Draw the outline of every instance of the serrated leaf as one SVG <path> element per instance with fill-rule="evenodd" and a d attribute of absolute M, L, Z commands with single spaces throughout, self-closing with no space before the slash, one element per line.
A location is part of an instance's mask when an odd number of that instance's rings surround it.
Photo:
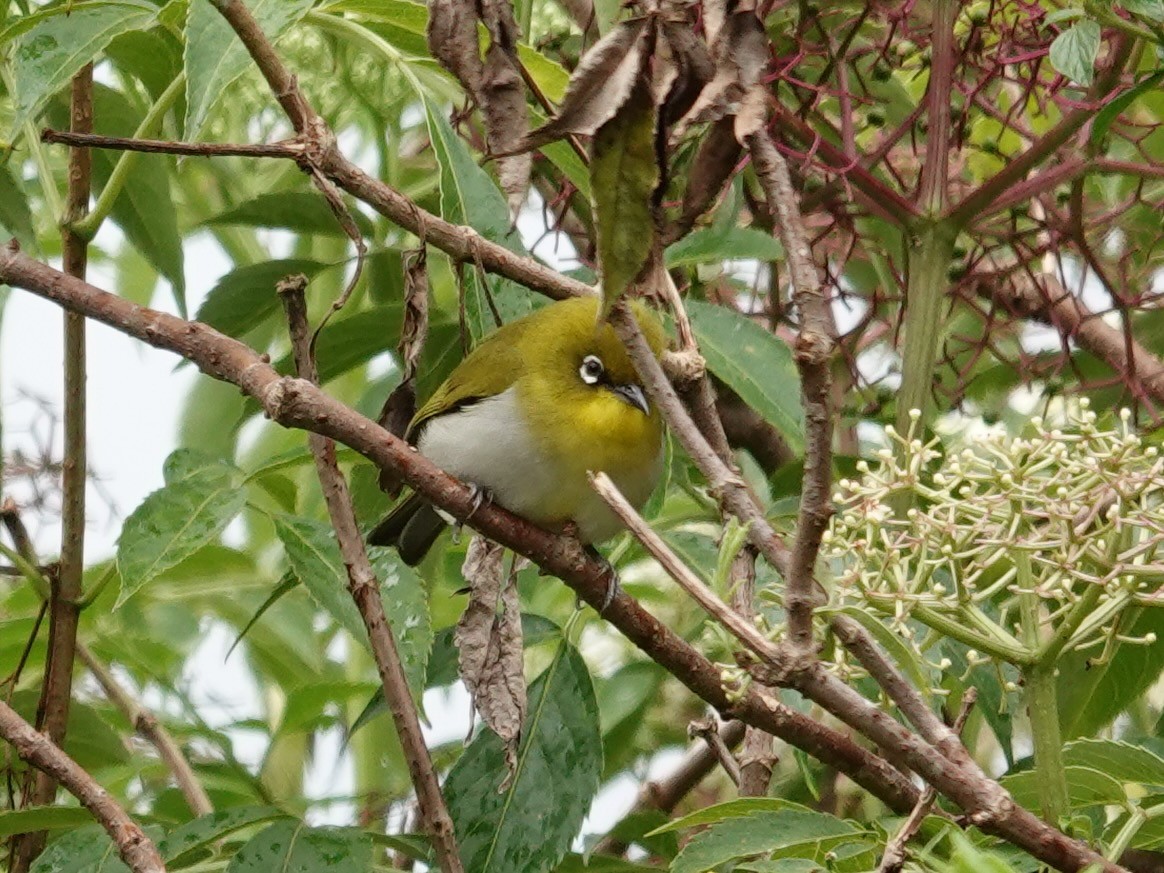
<path fill-rule="evenodd" d="M 32 865 L 30 873 L 129 873 L 129 869 L 120 859 L 116 846 L 100 826 L 92 825 L 66 834 L 51 843 Z"/>
<path fill-rule="evenodd" d="M 1084 19 L 1072 24 L 1069 28 L 1058 35 L 1050 47 L 1049 58 L 1054 69 L 1078 84 L 1087 86 L 1092 83 L 1094 76 L 1094 68 L 1099 49 L 1101 37 L 1101 28 L 1097 22 L 1089 19 Z"/>
<path fill-rule="evenodd" d="M 526 251 L 515 228 L 510 225 L 508 206 L 500 190 L 486 172 L 478 165 L 465 145 L 431 101 L 425 100 L 425 106 L 430 138 L 440 172 L 441 216 L 449 221 L 470 226 L 484 237 L 524 256 Z M 530 293 L 514 282 L 492 275 L 482 276 L 471 263 L 464 265 L 465 303 L 466 323 L 475 342 L 497 328 L 489 298 L 505 323 L 527 314 L 534 308 Z"/>
<path fill-rule="evenodd" d="M 1063 756 L 1065 764 L 1096 769 L 1117 780 L 1147 786 L 1158 789 L 1164 788 L 1164 759 L 1147 748 L 1113 740 L 1085 739 L 1069 743 L 1064 747 Z"/>
<path fill-rule="evenodd" d="M 185 68 L 187 77 L 187 109 L 183 139 L 197 140 L 214 105 L 227 91 L 230 85 L 249 68 L 253 60 L 224 17 L 207 1 L 190 2 L 186 30 Z M 310 10 L 315 0 L 248 0 L 247 5 L 262 31 L 271 41 L 275 41 Z"/>
<path fill-rule="evenodd" d="M 67 15 L 56 14 L 38 20 L 16 40 L 11 55 L 13 86 L 16 103 L 13 129 L 18 130 L 23 123 L 35 117 L 51 97 L 65 87 L 80 68 L 93 59 L 119 34 L 152 26 L 158 8 L 137 0 L 123 0 L 117 3 L 74 5 Z"/>
<path fill-rule="evenodd" d="M 220 487 L 225 487 L 239 472 L 233 464 L 222 458 L 194 449 L 182 448 L 174 451 L 166 459 L 163 465 L 163 478 L 166 485 L 175 485 L 188 480 L 197 479 L 205 479 Z"/>
<path fill-rule="evenodd" d="M 158 842 L 158 850 L 168 865 L 183 866 L 187 856 L 208 848 L 223 838 L 245 827 L 277 818 L 286 817 L 286 813 L 270 806 L 246 806 L 215 812 L 202 816 L 175 829 Z"/>
<path fill-rule="evenodd" d="M 686 301 L 686 308 L 701 350 L 711 371 L 766 420 L 778 429 L 794 452 L 801 454 L 804 448 L 803 411 L 800 402 L 799 375 L 790 349 L 774 335 L 731 308 L 693 301 Z"/>
<path fill-rule="evenodd" d="M 497 792 L 505 771 L 503 745 L 492 732 L 481 731 L 451 770 L 444 788 L 466 869 L 479 873 L 541 873 L 552 869 L 564 856 L 578 832 L 599 783 L 602 761 L 597 707 L 587 666 L 575 649 L 563 640 L 550 666 L 530 685 L 529 708 L 518 752 L 518 769 L 503 793 Z"/>
<path fill-rule="evenodd" d="M 701 873 L 724 862 L 796 846 L 825 850 L 857 838 L 861 833 L 840 819 L 810 810 L 789 808 L 773 812 L 759 812 L 721 822 L 693 836 L 672 862 L 671 873 Z"/>
<path fill-rule="evenodd" d="M 1131 13 L 1156 22 L 1164 22 L 1164 0 L 1119 0 L 1119 5 Z"/>
<path fill-rule="evenodd" d="M 51 806 L 37 806 L 12 810 L 8 809 L 0 811 L 0 838 L 6 838 L 14 835 L 32 832 L 76 828 L 92 822 L 93 816 L 87 809 L 79 807 Z"/>
<path fill-rule="evenodd" d="M 10 166 L 0 165 L 0 243 L 8 241 L 2 237 L 10 235 L 16 238 L 24 248 L 32 249 L 36 242 L 31 213 L 22 183 L 12 175 Z"/>
<path fill-rule="evenodd" d="M 118 606 L 164 571 L 174 566 L 217 538 L 229 523 L 242 509 L 246 501 L 246 491 L 237 486 L 236 477 L 194 476 L 165 486 L 149 495 L 126 520 L 118 542 L 117 565 L 121 580 L 121 591 L 117 602 Z"/>
<path fill-rule="evenodd" d="M 603 305 L 606 312 L 620 298 L 645 265 L 653 243 L 652 195 L 659 180 L 655 140 L 656 111 L 646 84 L 640 81 L 617 113 L 599 129 L 592 142 L 591 179 L 596 227 L 598 264 L 602 280 Z"/>
<path fill-rule="evenodd" d="M 207 219 L 204 223 L 208 225 L 235 225 L 283 229 L 298 233 L 310 233 L 347 239 L 347 235 L 323 197 L 318 193 L 295 191 L 267 192 Z M 351 215 L 360 231 L 367 236 L 372 235 L 374 229 L 371 221 L 358 209 L 350 209 Z"/>
<path fill-rule="evenodd" d="M 270 873 L 274 871 L 313 873 L 326 870 L 330 873 L 367 873 L 372 864 L 372 842 L 370 836 L 356 828 L 313 828 L 298 820 L 284 820 L 271 825 L 245 843 L 226 867 L 227 873 Z"/>
<path fill-rule="evenodd" d="M 1090 806 L 1123 803 L 1128 799 L 1122 783 L 1105 772 L 1090 767 L 1076 766 L 1065 766 L 1064 773 L 1066 778 L 1071 809 L 1082 809 Z M 1033 770 L 1003 776 L 1000 782 L 1011 794 L 1018 805 L 1031 809 L 1041 808 L 1041 775 Z"/>
<path fill-rule="evenodd" d="M 285 276 L 301 273 L 311 278 L 326 266 L 318 261 L 294 258 L 269 261 L 240 267 L 223 276 L 211 290 L 198 310 L 195 318 L 230 336 L 238 337 L 254 327 L 279 308 L 280 303 L 275 290 L 276 283 Z"/>
<path fill-rule="evenodd" d="M 330 526 L 321 522 L 296 516 L 275 516 L 273 520 L 277 536 L 283 544 L 292 572 L 306 588 L 314 601 L 361 644 L 366 644 L 367 637 L 363 620 L 348 590 L 348 577 L 342 557 Z"/>
<path fill-rule="evenodd" d="M 783 247 L 772 235 L 754 228 L 732 227 L 722 230 L 715 228 L 706 228 L 694 231 L 665 250 L 664 261 L 668 269 L 673 267 L 730 260 L 753 259 L 767 262 L 783 259 Z"/>
<path fill-rule="evenodd" d="M 800 810 L 807 808 L 780 798 L 745 797 L 712 805 L 683 816 L 649 832 L 646 836 L 654 836 L 695 827 L 701 827 L 751 815 L 757 813 L 775 813 L 790 808 Z"/>
<path fill-rule="evenodd" d="M 404 564 L 394 549 L 373 547 L 368 549 L 370 559 L 380 585 L 380 594 L 409 686 L 418 702 L 422 700 L 429 657 L 433 643 L 433 633 L 428 607 L 427 591 L 423 581 L 414 569 Z"/>

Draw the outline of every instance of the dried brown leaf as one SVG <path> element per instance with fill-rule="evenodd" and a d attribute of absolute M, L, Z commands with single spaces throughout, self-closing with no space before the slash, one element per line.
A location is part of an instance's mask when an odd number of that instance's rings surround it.
<path fill-rule="evenodd" d="M 768 96 L 764 88 L 757 84 L 749 88 L 740 104 L 734 120 L 734 133 L 738 142 L 744 143 L 748 137 L 764 128 L 767 122 L 767 104 Z"/>
<path fill-rule="evenodd" d="M 695 222 L 715 204 L 739 160 L 742 149 L 735 136 L 733 118 L 722 118 L 709 127 L 690 166 L 679 217 L 667 240 L 668 244 L 682 237 L 694 226 Z"/>
<path fill-rule="evenodd" d="M 505 155 L 497 160 L 500 185 L 506 196 L 513 221 L 524 204 L 529 186 L 532 167 L 532 157 L 528 152 L 514 153 L 529 130 L 529 119 L 525 88 L 516 54 L 505 49 L 501 43 L 495 40 L 487 52 L 479 97 L 487 133 L 489 151 Z"/>
<path fill-rule="evenodd" d="M 526 136 L 517 148 L 525 152 L 571 133 L 592 135 L 616 114 L 630 96 L 633 87 L 643 72 L 648 53 L 648 40 L 654 29 L 644 17 L 621 22 L 583 56 L 572 76 L 557 117 Z"/>
<path fill-rule="evenodd" d="M 426 249 L 422 247 L 404 254 L 404 310 L 398 353 L 402 369 L 402 381 L 389 395 L 383 406 L 378 420 L 380 425 L 394 435 L 403 438 L 415 413 L 417 404 L 416 377 L 418 362 L 422 353 L 428 330 L 428 277 L 426 263 Z M 398 496 L 402 487 L 402 481 L 388 470 L 381 470 L 379 478 L 380 489 L 393 496 Z"/>
<path fill-rule="evenodd" d="M 427 40 L 430 52 L 441 64 L 459 80 L 468 93 L 476 95 L 482 79 L 484 68 L 481 58 L 478 39 L 476 10 L 472 0 L 428 0 L 428 11 Z"/>
<path fill-rule="evenodd" d="M 516 752 L 526 711 L 526 689 L 523 671 L 523 652 L 520 610 L 515 579 L 507 579 L 503 564 L 504 548 L 476 535 L 470 543 L 462 569 L 463 575 L 470 588 L 469 604 L 457 624 L 454 639 L 459 651 L 461 677 L 472 696 L 476 710 L 486 724 L 504 743 L 511 778 L 516 764 Z"/>
<path fill-rule="evenodd" d="M 704 42 L 697 36 L 689 24 L 668 21 L 662 24 L 656 43 L 653 96 L 660 109 L 660 119 L 663 124 L 669 126 L 684 115 L 688 111 L 715 73 L 715 66 Z"/>
<path fill-rule="evenodd" d="M 736 112 L 747 91 L 759 82 L 769 58 L 768 40 L 762 24 L 752 10 L 733 12 L 726 20 L 713 45 L 715 75 L 703 90 L 677 126 L 675 136 L 680 137 L 694 125 L 714 121 Z"/>

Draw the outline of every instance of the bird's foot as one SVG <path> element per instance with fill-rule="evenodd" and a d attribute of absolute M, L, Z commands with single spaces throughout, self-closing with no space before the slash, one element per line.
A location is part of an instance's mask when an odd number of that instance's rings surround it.
<path fill-rule="evenodd" d="M 472 502 L 470 510 L 464 521 L 469 522 L 482 506 L 492 504 L 494 499 L 493 493 L 490 489 L 474 484 L 470 484 L 472 496 Z"/>
<path fill-rule="evenodd" d="M 611 563 L 595 548 L 591 544 L 584 547 L 588 555 L 603 566 L 603 574 L 608 582 L 601 606 L 598 611 L 600 615 L 604 614 L 621 590 L 617 572 Z"/>

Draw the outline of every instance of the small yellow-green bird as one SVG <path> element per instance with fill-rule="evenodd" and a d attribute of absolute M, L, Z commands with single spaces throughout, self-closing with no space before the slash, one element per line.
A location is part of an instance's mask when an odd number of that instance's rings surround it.
<path fill-rule="evenodd" d="M 612 537 L 621 523 L 589 485 L 587 471 L 605 471 L 634 506 L 641 506 L 655 488 L 663 463 L 663 428 L 660 415 L 647 398 L 628 355 L 609 324 L 598 319 L 598 299 L 580 298 L 553 303 L 498 329 L 479 344 L 415 414 L 404 436 L 427 458 L 453 476 L 480 489 L 501 506 L 541 526 L 559 531 L 571 524 L 581 542 L 592 545 Z M 415 493 L 401 502 L 369 535 L 371 545 L 395 545 L 406 564 L 418 564 L 448 521 Z M 656 356 L 662 353 L 665 340 L 660 321 L 642 305 L 633 306 L 634 316 Z"/>

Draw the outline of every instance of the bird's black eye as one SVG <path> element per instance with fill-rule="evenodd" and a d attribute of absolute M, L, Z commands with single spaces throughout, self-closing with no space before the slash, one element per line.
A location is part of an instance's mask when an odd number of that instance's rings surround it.
<path fill-rule="evenodd" d="M 579 370 L 580 375 L 583 381 L 589 385 L 595 385 L 600 381 L 604 373 L 604 366 L 600 358 L 594 355 L 589 355 L 584 358 Z"/>

